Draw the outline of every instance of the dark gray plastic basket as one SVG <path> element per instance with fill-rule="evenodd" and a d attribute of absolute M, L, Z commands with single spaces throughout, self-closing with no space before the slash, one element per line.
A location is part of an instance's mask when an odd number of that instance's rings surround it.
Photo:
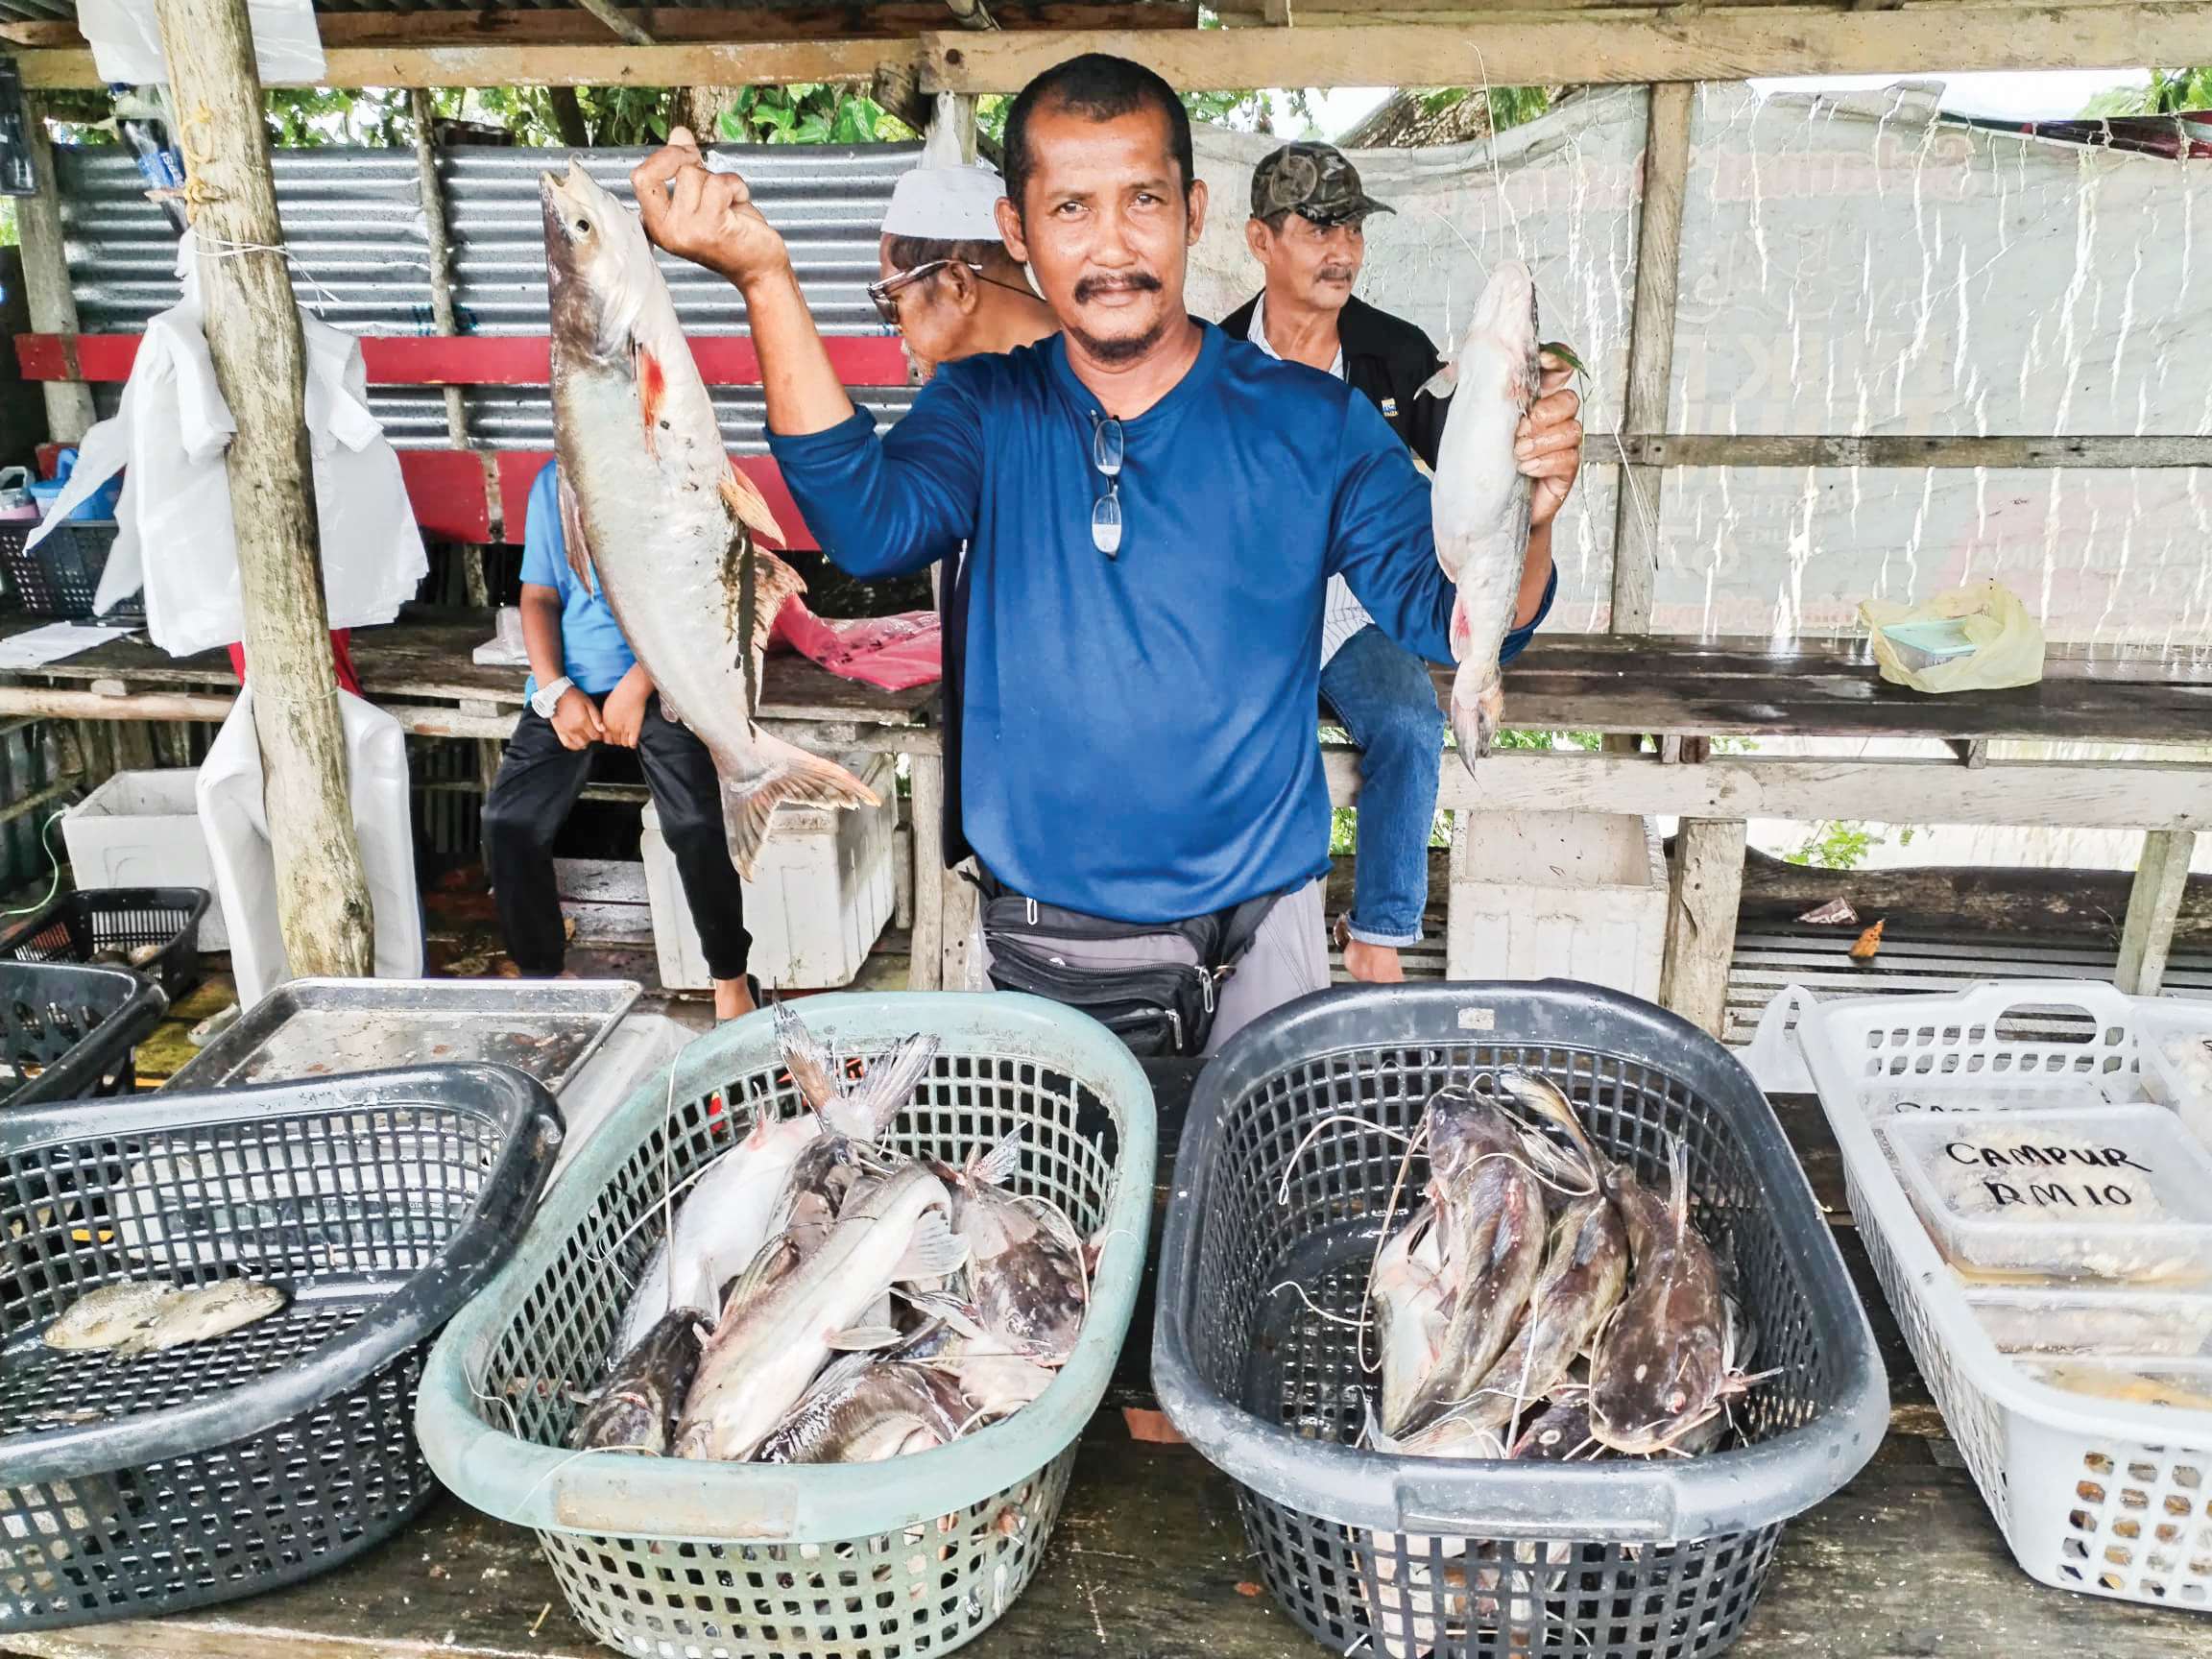
<path fill-rule="evenodd" d="M 135 1045 L 159 1022 L 168 1004 L 161 988 L 128 969 L 57 962 L 0 959 L 0 1106 L 127 1094 L 133 1090 Z"/>
<path fill-rule="evenodd" d="M 8 1332 L 0 1362 L 0 1634 L 171 1613 L 272 1588 L 324 1572 L 397 1530 L 436 1488 L 413 1432 L 413 1403 L 429 1338 L 499 1267 L 525 1226 L 561 1139 L 559 1112 L 539 1084 L 507 1067 L 441 1067 L 178 1095 L 27 1107 L 0 1113 L 0 1300 Z M 47 1349 L 38 1334 L 83 1294 L 106 1284 L 149 1277 L 194 1285 L 241 1274 L 284 1284 L 293 1294 L 286 1310 L 227 1336 L 131 1360 Z"/>
<path fill-rule="evenodd" d="M 1761 1590 L 1783 1522 L 1833 1493 L 1873 1455 L 1888 1421 L 1886 1380 L 1864 1314 L 1793 1154 L 1749 1074 L 1715 1041 L 1660 1009 L 1597 987 L 1550 980 L 1320 993 L 1241 1031 L 1199 1078 L 1185 1127 L 1165 1241 L 1154 1349 L 1154 1384 L 1178 1431 L 1238 1484 L 1241 1518 L 1273 1594 L 1298 1623 L 1334 1651 L 1451 1659 L 1695 1659 L 1735 1641 Z M 1362 1376 L 1352 1331 L 1311 1315 L 1280 1284 L 1295 1279 L 1330 1312 L 1355 1314 L 1403 1147 L 1392 1137 L 1349 1126 L 1326 1132 L 1291 1164 L 1310 1127 L 1334 1112 L 1409 1132 L 1436 1087 L 1479 1078 L 1503 1064 L 1545 1072 L 1569 1092 L 1599 1145 L 1663 1182 L 1666 1135 L 1686 1141 L 1698 1225 L 1733 1257 L 1739 1293 L 1757 1331 L 1756 1368 L 1781 1368 L 1733 1407 L 1740 1443 L 1698 1459 L 1564 1464 L 1392 1457 L 1358 1450 Z"/>

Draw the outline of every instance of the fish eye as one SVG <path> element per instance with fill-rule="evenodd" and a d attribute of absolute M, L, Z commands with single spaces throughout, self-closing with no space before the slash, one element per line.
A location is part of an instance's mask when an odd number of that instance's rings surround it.
<path fill-rule="evenodd" d="M 575 229 L 580 234 L 589 234 L 590 229 L 589 222 L 586 219 L 580 218 L 575 223 Z"/>

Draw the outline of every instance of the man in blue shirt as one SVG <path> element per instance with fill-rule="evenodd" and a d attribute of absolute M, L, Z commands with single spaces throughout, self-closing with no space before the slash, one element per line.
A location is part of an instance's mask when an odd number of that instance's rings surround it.
<path fill-rule="evenodd" d="M 887 437 L 851 404 L 821 345 L 784 247 L 734 175 L 709 173 L 685 132 L 633 174 L 647 231 L 662 247 L 729 276 L 742 291 L 763 373 L 772 447 L 809 524 L 839 565 L 862 578 L 914 572 L 968 541 L 961 793 L 967 837 L 986 870 L 1012 894 L 1136 933 L 1090 955 L 1125 966 L 1131 950 L 1188 948 L 1171 926 L 1277 900 L 1219 997 L 1213 1040 L 1327 979 L 1319 882 L 1329 867 L 1329 805 L 1315 728 L 1324 587 L 1340 572 L 1379 624 L 1411 651 L 1446 662 L 1454 593 L 1435 561 L 1428 487 L 1373 403 L 1329 375 L 1279 361 L 1190 317 L 1182 301 L 1187 252 L 1202 227 L 1206 193 L 1192 174 L 1189 119 L 1164 81 L 1127 60 L 1092 55 L 1045 72 L 1009 111 L 998 228 L 1063 325 L 1037 347 L 945 365 Z M 1572 393 L 1544 410 L 1550 436 L 1573 421 Z M 1518 623 L 1536 622 L 1551 589 Z"/>
<path fill-rule="evenodd" d="M 525 977 L 550 977 L 562 973 L 565 941 L 551 856 L 552 843 L 591 776 L 601 745 L 636 750 L 685 894 L 714 986 L 715 1016 L 731 1019 L 755 1007 L 746 971 L 751 940 L 744 925 L 740 882 L 727 851 L 718 781 L 709 751 L 689 731 L 664 717 L 648 673 L 635 657 L 600 589 L 585 589 L 568 565 L 558 502 L 557 463 L 547 463 L 534 482 L 526 509 L 520 611 L 532 674 L 525 690 L 527 703 L 484 804 L 485 861 L 509 955 Z"/>

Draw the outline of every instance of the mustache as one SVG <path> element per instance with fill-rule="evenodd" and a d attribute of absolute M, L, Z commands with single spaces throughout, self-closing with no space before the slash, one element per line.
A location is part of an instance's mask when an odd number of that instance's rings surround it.
<path fill-rule="evenodd" d="M 1331 266 L 1322 268 L 1317 275 L 1321 280 L 1349 282 L 1355 279 L 1357 273 L 1351 266 Z"/>
<path fill-rule="evenodd" d="M 1139 270 L 1111 276 L 1094 275 L 1080 278 L 1073 289 L 1073 299 L 1078 303 L 1086 302 L 1100 293 L 1126 291 L 1139 292 L 1159 292 L 1163 286 L 1161 279 L 1150 272 Z"/>

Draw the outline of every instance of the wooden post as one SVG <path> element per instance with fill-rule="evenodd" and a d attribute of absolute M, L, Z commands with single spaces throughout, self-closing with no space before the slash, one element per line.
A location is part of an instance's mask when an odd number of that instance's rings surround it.
<path fill-rule="evenodd" d="M 943 821 L 946 762 L 941 755 L 914 753 L 910 757 L 910 821 L 914 866 L 912 925 L 910 933 L 908 989 L 932 990 L 944 988 L 946 899 L 951 876 L 944 867 Z"/>
<path fill-rule="evenodd" d="M 68 273 L 53 156 L 40 99 L 26 97 L 25 131 L 36 180 L 37 195 L 17 199 L 16 209 L 26 297 L 32 328 L 36 332 L 73 334 L 79 330 L 79 318 Z M 50 439 L 60 443 L 76 444 L 96 420 L 91 388 L 81 381 L 46 381 L 42 385 Z"/>
<path fill-rule="evenodd" d="M 2118 988 L 2128 995 L 2152 996 L 2159 993 L 2186 885 L 2196 836 L 2193 830 L 2148 830 L 2130 895 L 2121 938 L 2115 980 Z"/>
<path fill-rule="evenodd" d="M 346 756 L 322 579 L 303 399 L 303 337 L 283 253 L 279 223 L 246 0 L 156 0 L 187 175 L 186 203 L 203 250 L 199 265 L 208 344 L 218 386 L 236 422 L 228 457 L 254 720 L 265 775 L 264 799 L 276 874 L 278 919 L 292 974 L 364 977 L 373 971 L 372 904 L 351 812 Z"/>
<path fill-rule="evenodd" d="M 1679 256 L 1695 86 L 1685 82 L 1651 85 L 1623 424 L 1628 434 L 1662 434 L 1667 428 L 1679 275 Z M 1662 472 L 1652 467 L 1623 466 L 1618 491 L 1611 624 L 1613 633 L 1647 633 L 1651 626 Z"/>
<path fill-rule="evenodd" d="M 1717 1037 L 1723 1033 L 1729 967 L 1732 958 L 1744 865 L 1746 824 L 1742 820 L 1683 819 L 1670 864 L 1670 899 L 1660 1000 L 1665 1006 Z"/>
<path fill-rule="evenodd" d="M 430 91 L 417 87 L 408 93 L 418 165 L 419 193 L 424 219 L 433 319 L 440 335 L 450 337 L 458 334 L 457 311 L 453 302 L 449 222 L 434 141 L 434 112 Z M 490 604 L 482 546 L 464 544 L 460 547 L 467 603 L 479 609 Z M 443 388 L 449 446 L 461 450 L 469 446 L 463 389 L 450 383 Z"/>

